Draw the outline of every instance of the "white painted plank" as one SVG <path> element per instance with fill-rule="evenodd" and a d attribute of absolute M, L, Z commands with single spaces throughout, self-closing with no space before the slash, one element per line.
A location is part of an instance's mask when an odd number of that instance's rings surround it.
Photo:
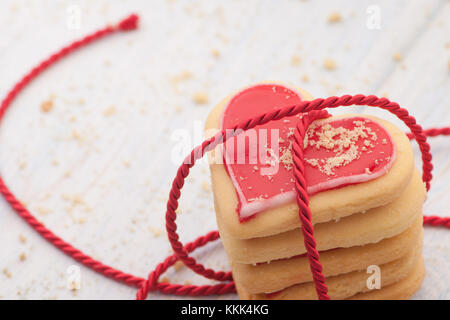
<path fill-rule="evenodd" d="M 218 1 L 123 1 L 114 5 L 104 1 L 76 1 L 82 11 L 81 30 L 66 28 L 67 9 L 74 1 L 8 1 L 0 3 L 0 91 L 3 95 L 17 78 L 37 62 L 62 45 L 133 11 L 140 13 L 142 18 L 140 29 L 134 32 L 111 37 L 81 51 L 61 62 L 32 85 L 19 97 L 0 128 L 0 171 L 11 188 L 47 226 L 83 250 L 104 262 L 143 277 L 171 251 L 165 236 L 155 236 L 148 228 L 164 230 L 164 209 L 168 191 L 178 163 L 169 158 L 178 142 L 170 136 L 175 132 L 201 133 L 206 114 L 216 102 L 241 86 L 268 79 L 279 80 L 302 86 L 318 97 L 348 93 L 384 93 L 410 110 L 425 127 L 449 124 L 449 48 L 449 5 L 447 1 L 375 1 L 381 11 L 381 30 L 367 29 L 367 9 L 374 1 L 227 1 L 226 5 Z M 74 294 L 66 289 L 66 270 L 73 262 L 36 235 L 1 200 L 0 214 L 0 268 L 11 271 L 11 279 L 1 274 L 0 298 L 88 298 L 133 299 L 136 290 L 106 279 L 82 267 L 82 288 Z M 183 242 L 216 228 L 211 195 L 201 186 L 209 180 L 205 165 L 194 169 L 184 191 L 179 219 Z M 425 252 L 429 273 L 418 298 L 448 298 L 448 283 L 439 279 L 448 278 L 449 237 L 445 230 L 426 229 Z M 446 138 L 436 138 L 432 143 L 437 175 L 425 207 L 427 213 L 447 214 L 450 173 Z M 221 245 L 217 242 L 196 255 L 209 266 L 220 269 L 229 269 Z M 188 271 L 168 272 L 168 277 L 175 282 L 210 283 Z M 49 114 L 42 114 L 38 106 L 55 93 L 55 107 Z M 207 93 L 210 101 L 204 106 L 196 106 L 191 96 L 198 91 Z M 335 25 L 327 22 L 328 13 L 337 10 L 344 19 Z M 338 65 L 335 71 L 325 70 L 322 65 L 325 58 L 333 58 Z M 175 85 L 173 79 L 189 70 L 191 77 Z M 392 60 L 395 52 L 400 52 L 404 60 L 399 63 Z M 294 67 L 290 61 L 294 55 L 301 59 L 300 65 Z M 108 117 L 104 114 L 112 105 L 116 112 Z M 20 234 L 28 239 L 24 245 L 18 240 Z M 23 251 L 28 258 L 23 262 L 18 257 Z M 211 50 L 219 50 L 220 57 L 214 57 Z M 151 293 L 151 299 L 167 297 Z M 310 81 L 301 81 L 306 74 Z"/>

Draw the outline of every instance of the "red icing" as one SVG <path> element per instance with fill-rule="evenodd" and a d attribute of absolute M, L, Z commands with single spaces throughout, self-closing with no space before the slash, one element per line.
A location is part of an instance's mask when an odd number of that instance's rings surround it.
<path fill-rule="evenodd" d="M 305 175 L 308 186 L 307 190 L 310 195 L 323 191 L 347 185 L 371 180 L 384 174 L 391 166 L 395 158 L 395 149 L 389 133 L 378 123 L 363 117 L 348 117 L 331 120 L 322 120 L 314 122 L 307 132 L 308 144 L 304 151 L 305 157 Z M 241 221 L 251 218 L 256 213 L 293 201 L 295 197 L 294 181 L 290 151 L 293 135 L 297 122 L 301 116 L 297 115 L 257 126 L 253 129 L 229 140 L 224 144 L 225 154 L 225 165 L 235 187 L 239 201 L 237 210 Z M 234 96 L 223 111 L 221 128 L 230 128 L 243 121 L 266 112 L 301 102 L 301 95 L 293 90 L 280 85 L 262 84 L 245 89 Z M 325 142 L 317 147 L 317 141 Z M 329 139 L 318 139 L 322 136 Z"/>

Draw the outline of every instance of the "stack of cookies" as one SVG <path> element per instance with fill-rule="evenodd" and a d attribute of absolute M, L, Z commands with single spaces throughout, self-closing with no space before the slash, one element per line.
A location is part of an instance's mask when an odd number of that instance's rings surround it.
<path fill-rule="evenodd" d="M 371 116 L 346 115 L 317 120 L 308 128 L 304 142 L 305 177 L 307 182 L 315 236 L 330 299 L 408 299 L 419 289 L 425 273 L 422 254 L 422 208 L 426 195 L 425 187 L 415 166 L 413 154 L 409 140 L 401 130 L 389 122 Z M 292 142 L 295 128 L 301 114 L 258 126 L 228 140 L 209 154 L 210 165 L 217 221 L 221 237 L 230 262 L 238 293 L 241 299 L 316 299 L 317 297 L 303 239 L 296 201 L 292 157 Z M 227 129 L 243 121 L 266 112 L 311 99 L 306 92 L 275 83 L 264 83 L 247 88 L 222 101 L 209 115 L 206 126 L 208 136 L 216 130 Z"/>

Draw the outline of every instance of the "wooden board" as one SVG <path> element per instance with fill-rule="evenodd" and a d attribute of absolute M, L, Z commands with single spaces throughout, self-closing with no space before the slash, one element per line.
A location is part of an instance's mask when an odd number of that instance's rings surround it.
<path fill-rule="evenodd" d="M 182 156 L 202 140 L 202 129 L 207 113 L 219 100 L 240 87 L 264 80 L 277 80 L 301 86 L 317 97 L 354 93 L 385 95 L 408 109 L 424 127 L 450 125 L 450 3 L 444 0 L 384 1 L 250 1 L 120 1 L 43 1 L 37 2 L 6 0 L 0 3 L 0 92 L 3 97 L 16 80 L 38 62 L 63 45 L 132 12 L 141 14 L 140 29 L 134 32 L 112 36 L 74 54 L 44 74 L 17 99 L 0 128 L 0 171 L 8 185 L 38 218 L 59 235 L 94 257 L 125 271 L 145 277 L 154 266 L 171 252 L 164 230 L 165 203 L 170 185 Z M 66 287 L 78 264 L 48 244 L 27 226 L 2 199 L 0 208 L 0 298 L 5 299 L 133 299 L 136 291 L 81 267 L 81 289 L 74 291 Z M 182 240 L 187 241 L 216 228 L 207 165 L 203 163 L 194 169 L 183 193 L 179 218 Z M 424 284 L 414 298 L 450 299 L 450 233 L 444 229 L 426 228 L 424 251 L 427 274 Z M 449 215 L 450 170 L 448 137 L 431 140 L 435 178 L 424 210 L 426 214 Z M 208 266 L 225 270 L 229 269 L 221 244 L 217 242 L 194 254 Z M 166 273 L 171 282 L 210 283 L 182 268 Z M 40 104 L 50 99 L 54 105 L 49 112 L 42 112 Z M 342 20 L 330 24 L 328 15 L 338 12 Z M 327 58 L 337 65 L 333 71 L 323 66 Z M 159 299 L 167 296 L 152 293 L 148 298 Z M 196 103 L 197 99 L 208 98 L 204 104 Z"/>

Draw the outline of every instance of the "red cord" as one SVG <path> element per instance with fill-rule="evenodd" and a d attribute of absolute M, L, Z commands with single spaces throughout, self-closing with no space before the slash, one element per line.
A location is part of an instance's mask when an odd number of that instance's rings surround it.
<path fill-rule="evenodd" d="M 226 139 L 232 138 L 221 131 L 214 137 L 205 141 L 193 150 L 180 167 L 174 180 L 167 205 L 166 224 L 168 236 L 175 254 L 168 257 L 153 270 L 146 279 L 132 275 L 106 265 L 85 254 L 57 236 L 40 222 L 21 204 L 5 184 L 0 175 L 0 192 L 15 211 L 21 217 L 44 238 L 66 254 L 87 267 L 114 280 L 139 288 L 137 299 L 145 299 L 150 291 L 159 291 L 166 294 L 198 296 L 236 292 L 231 272 L 216 271 L 206 268 L 188 255 L 195 249 L 219 238 L 219 231 L 213 231 L 185 245 L 180 242 L 177 229 L 175 212 L 184 182 L 195 162 Z M 299 104 L 270 112 L 248 120 L 236 126 L 234 132 L 239 132 L 239 129 L 246 130 L 268 122 L 301 113 L 309 113 L 298 124 L 293 145 L 297 196 L 297 202 L 300 208 L 299 213 L 309 261 L 319 299 L 329 299 L 315 240 L 313 234 L 314 229 L 311 223 L 311 213 L 308 207 L 308 197 L 306 191 L 306 182 L 303 175 L 303 160 L 302 141 L 308 125 L 316 118 L 324 117 L 327 113 L 322 109 L 353 105 L 366 105 L 382 108 L 396 115 L 410 128 L 411 132 L 408 136 L 417 140 L 422 154 L 423 166 L 423 180 L 429 190 L 432 167 L 430 149 L 425 136 L 450 135 L 450 127 L 438 129 L 423 130 L 409 114 L 397 104 L 384 98 L 360 95 L 352 96 L 347 95 L 340 97 L 333 97 L 303 102 Z M 138 15 L 132 14 L 115 26 L 109 26 L 70 44 L 54 54 L 35 67 L 18 82 L 8 93 L 0 105 L 0 122 L 16 96 L 33 80 L 42 72 L 70 53 L 94 41 L 116 32 L 137 29 Z M 195 272 L 207 278 L 223 282 L 215 285 L 183 285 L 158 282 L 159 277 L 179 259 Z M 450 228 L 450 218 L 433 216 L 424 217 L 424 224 Z"/>
<path fill-rule="evenodd" d="M 295 187 L 297 194 L 297 202 L 299 209 L 299 217 L 301 221 L 303 237 L 308 259 L 310 264 L 310 268 L 313 275 L 313 279 L 319 300 L 329 300 L 328 289 L 325 283 L 325 277 L 322 272 L 322 266 L 319 259 L 319 253 L 316 247 L 316 242 L 314 236 L 314 228 L 311 222 L 311 212 L 309 206 L 309 197 L 306 191 L 307 187 L 307 182 L 304 173 L 303 150 L 304 146 L 303 143 L 307 128 L 314 121 L 321 118 L 325 118 L 331 116 L 327 111 L 323 110 L 311 111 L 298 122 L 294 135 L 294 140 L 292 148 L 293 152 L 294 173 L 295 181 Z"/>

